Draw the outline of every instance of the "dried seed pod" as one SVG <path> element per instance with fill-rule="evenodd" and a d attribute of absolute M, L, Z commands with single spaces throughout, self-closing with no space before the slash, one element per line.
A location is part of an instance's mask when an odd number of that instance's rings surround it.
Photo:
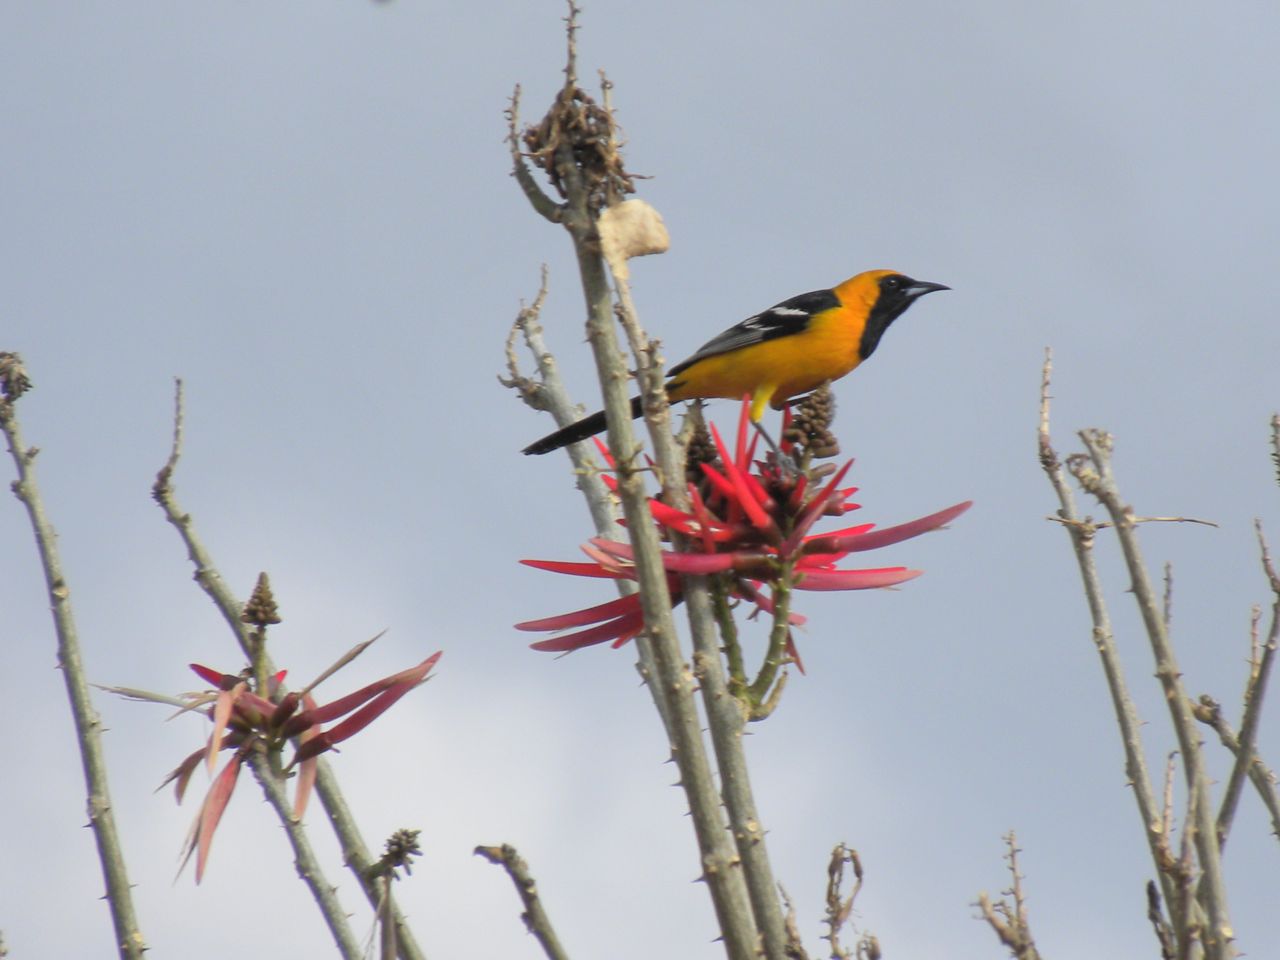
<path fill-rule="evenodd" d="M 817 388 L 793 408 L 791 423 L 783 438 L 803 448 L 813 458 L 827 458 L 837 456 L 840 452 L 839 443 L 830 430 L 835 415 L 836 403 L 828 382 Z"/>
<path fill-rule="evenodd" d="M 253 591 L 241 614 L 242 622 L 261 628 L 282 622 L 270 587 L 268 575 L 263 571 L 259 576 Z"/>

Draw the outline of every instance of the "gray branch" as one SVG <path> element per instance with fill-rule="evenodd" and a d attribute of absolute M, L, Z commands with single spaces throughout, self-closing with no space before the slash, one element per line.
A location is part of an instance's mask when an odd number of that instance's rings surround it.
<path fill-rule="evenodd" d="M 270 760 L 258 751 L 249 752 L 248 762 L 269 803 L 283 825 L 293 851 L 296 871 L 313 896 L 344 960 L 363 960 L 363 950 L 350 927 L 347 914 L 338 900 L 335 887 L 329 883 L 311 846 L 307 834 L 300 821 L 293 816 L 291 805 L 282 780 L 273 769 Z"/>
<path fill-rule="evenodd" d="M 1280 633 L 1280 580 L 1273 563 L 1260 521 L 1255 520 L 1255 530 L 1258 540 L 1262 566 L 1274 596 L 1270 625 L 1266 639 L 1255 652 L 1243 697 L 1244 708 L 1233 768 L 1228 779 L 1217 821 L 1218 836 L 1221 845 L 1225 845 L 1246 776 L 1255 774 L 1254 767 L 1260 763 L 1256 752 L 1257 732 L 1269 677 L 1275 660 Z"/>
<path fill-rule="evenodd" d="M 1233 955 L 1230 943 L 1234 933 L 1230 922 L 1216 826 L 1210 799 L 1209 776 L 1205 768 L 1196 722 L 1190 708 L 1162 611 L 1162 604 L 1150 580 L 1138 545 L 1133 511 L 1122 499 L 1111 468 L 1112 439 L 1108 433 L 1088 428 L 1079 434 L 1088 452 L 1092 470 L 1082 460 L 1074 471 L 1078 481 L 1103 505 L 1112 518 L 1131 579 L 1135 602 L 1139 607 L 1155 661 L 1157 678 L 1163 688 L 1173 728 L 1178 741 L 1189 795 L 1187 829 L 1192 831 L 1201 875 L 1197 900 L 1208 916 L 1209 924 L 1203 940 L 1207 958 L 1226 960 Z"/>
<path fill-rule="evenodd" d="M 1097 527 L 1091 518 L 1080 516 L 1061 461 L 1052 444 L 1049 425 L 1052 352 L 1046 349 L 1041 388 L 1038 440 L 1040 462 L 1058 498 L 1059 508 L 1053 518 L 1059 520 L 1070 535 L 1093 625 L 1092 638 L 1101 663 L 1121 736 L 1127 778 L 1133 790 L 1152 860 L 1156 866 L 1163 896 L 1171 911 L 1176 909 L 1177 893 L 1171 879 L 1159 866 L 1167 856 L 1167 839 L 1161 827 L 1161 815 L 1147 767 L 1140 732 L 1141 723 L 1125 680 L 1093 551 Z"/>
<path fill-rule="evenodd" d="M 0 428 L 5 434 L 18 477 L 11 487 L 16 497 L 25 506 L 34 534 L 44 575 L 57 638 L 57 662 L 62 671 L 73 718 L 87 791 L 87 811 L 106 885 L 106 898 L 113 922 L 118 954 L 128 960 L 141 960 L 147 947 L 136 917 L 126 863 L 111 804 L 106 763 L 101 741 L 102 725 L 91 699 L 70 599 L 70 592 L 57 548 L 57 536 L 45 512 L 33 468 L 38 449 L 26 447 L 15 412 L 15 401 L 30 386 L 16 354 L 2 353 L 0 359 Z"/>
<path fill-rule="evenodd" d="M 519 855 L 515 848 L 507 844 L 499 846 L 477 846 L 473 852 L 494 864 L 503 866 L 516 888 L 525 909 L 523 916 L 527 929 L 539 942 L 548 960 L 568 960 L 568 955 L 561 944 L 545 909 L 535 881 L 528 869 L 527 863 Z"/>

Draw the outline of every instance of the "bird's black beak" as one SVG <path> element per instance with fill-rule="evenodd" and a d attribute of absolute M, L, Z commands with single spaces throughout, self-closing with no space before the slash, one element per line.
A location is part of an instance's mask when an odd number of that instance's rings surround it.
<path fill-rule="evenodd" d="M 918 298 L 932 292 L 950 290 L 951 288 L 945 285 L 937 283 L 922 281 L 912 281 L 911 285 L 905 288 L 904 292 L 909 299 L 913 301 Z"/>

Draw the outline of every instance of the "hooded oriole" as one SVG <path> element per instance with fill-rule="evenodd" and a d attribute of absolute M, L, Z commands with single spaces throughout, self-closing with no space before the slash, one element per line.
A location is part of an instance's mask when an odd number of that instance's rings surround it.
<path fill-rule="evenodd" d="M 931 292 L 950 289 L 942 284 L 918 281 L 897 272 L 883 269 L 863 272 L 830 289 L 811 292 L 792 297 L 733 326 L 703 345 L 693 356 L 669 369 L 666 390 L 669 402 L 700 398 L 739 398 L 751 395 L 751 420 L 759 422 L 768 403 L 778 410 L 790 399 L 850 373 L 874 352 L 884 332 L 916 299 Z M 550 434 L 525 448 L 524 454 L 543 454 L 600 433 L 607 427 L 603 410 Z M 634 397 L 630 413 L 633 418 L 642 415 L 641 397 Z"/>

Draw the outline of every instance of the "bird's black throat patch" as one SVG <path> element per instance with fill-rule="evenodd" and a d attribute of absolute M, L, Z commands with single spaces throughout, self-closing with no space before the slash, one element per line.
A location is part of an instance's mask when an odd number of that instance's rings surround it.
<path fill-rule="evenodd" d="M 909 278 L 899 274 L 883 277 L 879 282 L 880 293 L 867 318 L 860 342 L 860 357 L 864 362 L 875 351 L 884 333 L 892 323 L 908 309 L 917 297 L 908 291 L 915 282 Z"/>

